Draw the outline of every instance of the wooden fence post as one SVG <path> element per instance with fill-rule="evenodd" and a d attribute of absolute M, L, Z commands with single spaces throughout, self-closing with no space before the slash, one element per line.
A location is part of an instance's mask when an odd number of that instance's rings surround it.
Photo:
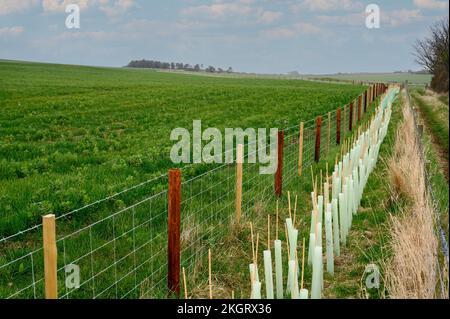
<path fill-rule="evenodd" d="M 353 115 L 354 117 L 353 113 L 354 103 L 352 102 L 350 103 L 349 116 L 349 131 L 352 131 L 353 125 Z"/>
<path fill-rule="evenodd" d="M 315 161 L 318 162 L 320 161 L 320 154 L 321 136 L 322 118 L 320 115 L 316 120 L 316 132 L 315 151 Z"/>
<path fill-rule="evenodd" d="M 327 138 L 327 156 L 329 155 L 330 149 L 331 130 L 331 114 L 332 113 L 328 112 L 328 121 Z"/>
<path fill-rule="evenodd" d="M 362 118 L 361 119 L 362 103 L 362 96 L 361 94 L 358 98 L 358 123 L 360 123 L 360 122 Z"/>
<path fill-rule="evenodd" d="M 242 189 L 243 167 L 243 155 L 244 147 L 241 143 L 237 147 L 236 169 L 236 204 L 235 202 L 236 210 L 236 222 L 239 226 L 240 222 L 242 206 Z"/>
<path fill-rule="evenodd" d="M 278 134 L 278 160 L 277 169 L 275 177 L 275 193 L 277 196 L 281 196 L 282 194 L 283 164 L 283 160 L 284 140 L 284 131 L 279 131 Z"/>
<path fill-rule="evenodd" d="M 55 215 L 51 214 L 43 216 L 43 241 L 44 263 L 45 287 L 45 299 L 58 299 L 57 274 L 57 258 L 56 235 L 56 228 Z"/>
<path fill-rule="evenodd" d="M 367 111 L 367 104 L 368 92 L 367 89 L 364 93 L 364 113 L 368 112 Z"/>
<path fill-rule="evenodd" d="M 342 121 L 343 119 L 343 125 L 341 125 L 342 129 L 342 134 L 341 132 L 344 141 L 345 141 L 346 135 L 346 122 L 345 122 L 347 118 L 347 105 L 345 105 L 343 111 L 343 115 L 341 119 Z"/>
<path fill-rule="evenodd" d="M 180 293 L 180 222 L 181 200 L 181 170 L 177 169 L 173 169 L 169 171 L 168 205 L 168 286 L 169 292 L 174 293 L 178 298 Z"/>
<path fill-rule="evenodd" d="M 299 146 L 299 156 L 298 169 L 298 173 L 300 177 L 302 174 L 302 170 L 303 152 L 303 144 L 304 128 L 304 124 L 305 123 L 301 122 L 300 127 Z"/>
<path fill-rule="evenodd" d="M 336 134 L 336 144 L 339 145 L 340 145 L 341 141 L 341 109 L 338 109 L 337 112 L 337 117 Z"/>

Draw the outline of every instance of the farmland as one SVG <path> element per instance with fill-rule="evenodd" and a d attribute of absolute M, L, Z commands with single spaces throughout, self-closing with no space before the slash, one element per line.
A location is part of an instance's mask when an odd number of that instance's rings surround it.
<path fill-rule="evenodd" d="M 3 62 L 2 67 L 2 107 L 7 111 L 2 114 L 2 238 L 39 222 L 42 215 L 52 211 L 58 216 L 166 172 L 173 164 L 169 161 L 170 131 L 176 127 L 190 128 L 193 119 L 201 119 L 204 125 L 219 127 L 295 127 L 288 130 L 289 138 L 298 136 L 298 123 L 346 104 L 360 94 L 364 87 L 326 84 L 298 81 L 211 78 L 137 70 L 110 69 Z M 153 187 L 163 192 L 149 198 L 149 188 L 142 192 L 127 192 L 123 201 L 115 199 L 111 205 L 96 206 L 58 222 L 58 265 L 65 265 L 68 260 L 75 261 L 82 269 L 83 287 L 71 297 L 113 297 L 124 296 L 158 298 L 163 297 L 167 263 L 166 253 L 167 229 L 166 193 L 167 179 L 157 179 Z M 204 278 L 204 252 L 206 247 L 224 247 L 220 257 L 229 250 L 247 254 L 247 245 L 240 245 L 248 234 L 246 226 L 236 239 L 223 225 L 229 223 L 233 210 L 233 167 L 228 166 L 187 182 L 183 185 L 182 262 L 188 269 L 192 284 L 201 285 Z M 0 278 L 0 296 L 32 297 L 42 295 L 42 278 L 41 233 L 33 232 L 14 238 L 14 242 L 3 244 L 1 248 L 16 247 L 12 249 L 3 249 L 0 258 L 3 266 Z M 246 167 L 243 199 L 244 225 L 265 210 L 263 203 L 272 189 L 272 176 L 261 176 L 250 166 Z M 298 151 L 294 144 L 287 144 L 286 187 L 299 190 L 299 181 L 294 178 Z M 230 259 L 216 257 L 214 268 L 224 277 L 236 271 L 235 264 L 220 264 Z M 234 289 L 245 298 L 248 290 L 245 272 L 242 268 Z M 310 162 L 313 130 L 310 124 L 305 140 L 305 161 Z M 184 181 L 199 172 L 183 169 Z M 32 250 L 31 261 L 21 259 Z M 308 192 L 309 183 L 302 183 L 302 189 Z M 65 290 L 61 279 L 59 291 Z M 202 297 L 202 290 L 193 295 Z"/>
<path fill-rule="evenodd" d="M 412 84 L 423 85 L 430 84 L 432 76 L 428 74 L 401 73 L 356 73 L 354 74 L 338 74 L 334 75 L 312 76 L 307 76 L 310 78 L 324 79 L 335 80 L 356 81 L 383 82 L 388 82 L 403 83 L 407 81 Z"/>
<path fill-rule="evenodd" d="M 211 78 L 178 74 L 160 73 L 144 70 L 84 67 L 3 61 L 0 65 L 0 105 L 2 109 L 0 119 L 0 237 L 14 233 L 26 227 L 40 222 L 40 216 L 49 212 L 62 214 L 136 184 L 162 174 L 172 165 L 169 159 L 170 131 L 177 127 L 191 128 L 193 119 L 201 119 L 204 125 L 222 129 L 226 127 L 288 127 L 343 105 L 362 92 L 363 87 L 358 86 L 325 84 L 302 81 Z"/>

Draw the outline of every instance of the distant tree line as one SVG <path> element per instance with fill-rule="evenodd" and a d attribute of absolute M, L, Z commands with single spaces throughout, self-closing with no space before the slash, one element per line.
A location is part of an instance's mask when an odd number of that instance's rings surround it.
<path fill-rule="evenodd" d="M 164 62 L 151 60 L 147 60 L 143 59 L 144 60 L 134 60 L 129 63 L 126 67 L 135 68 L 147 68 L 156 69 L 177 70 L 190 71 L 195 72 L 199 72 L 204 71 L 202 72 L 217 73 L 232 73 L 233 71 L 232 66 L 225 70 L 221 68 L 217 68 L 213 66 L 209 66 L 204 68 L 203 64 L 197 64 L 193 65 L 181 63 L 169 62 Z"/>

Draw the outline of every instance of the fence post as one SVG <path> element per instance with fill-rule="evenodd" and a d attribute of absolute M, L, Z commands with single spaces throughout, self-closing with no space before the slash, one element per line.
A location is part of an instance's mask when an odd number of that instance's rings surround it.
<path fill-rule="evenodd" d="M 327 156 L 329 155 L 330 149 L 331 130 L 331 114 L 332 113 L 328 112 L 328 122 L 327 139 Z"/>
<path fill-rule="evenodd" d="M 342 134 L 344 141 L 346 137 L 346 122 L 345 122 L 347 118 L 347 105 L 345 105 L 343 111 L 343 117 L 340 119 L 343 120 L 343 125 L 341 125 L 342 129 Z"/>
<path fill-rule="evenodd" d="M 43 216 L 43 241 L 44 263 L 45 287 L 45 299 L 58 299 L 57 280 L 57 258 L 56 235 L 56 228 L 55 215 L 51 214 Z"/>
<path fill-rule="evenodd" d="M 321 135 L 322 118 L 320 115 L 316 120 L 316 132 L 315 151 L 315 161 L 318 162 L 320 161 L 320 153 Z"/>
<path fill-rule="evenodd" d="M 236 204 L 235 202 L 236 208 L 236 224 L 240 224 L 241 213 L 242 207 L 242 191 L 243 159 L 243 153 L 244 147 L 241 143 L 237 147 L 236 169 Z"/>
<path fill-rule="evenodd" d="M 275 192 L 277 196 L 281 196 L 282 194 L 283 164 L 283 160 L 284 140 L 284 131 L 279 131 L 278 134 L 278 160 L 277 169 L 275 177 Z"/>
<path fill-rule="evenodd" d="M 338 109 L 337 112 L 337 117 L 336 134 L 336 144 L 339 145 L 340 145 L 341 141 L 341 109 Z"/>
<path fill-rule="evenodd" d="M 181 171 L 178 169 L 169 170 L 168 204 L 168 286 L 169 292 L 175 293 L 176 296 L 179 297 L 180 291 L 180 221 L 181 199 Z"/>
<path fill-rule="evenodd" d="M 367 111 L 367 104 L 368 92 L 367 89 L 364 93 L 364 113 L 368 112 Z"/>
<path fill-rule="evenodd" d="M 362 96 L 361 94 L 358 98 L 358 124 L 360 123 L 361 119 L 362 103 Z"/>
<path fill-rule="evenodd" d="M 301 122 L 300 127 L 299 146 L 299 156 L 298 169 L 298 173 L 300 177 L 302 174 L 302 170 L 303 152 L 303 144 L 304 128 L 304 124 L 305 123 Z"/>
<path fill-rule="evenodd" d="M 353 111 L 354 103 L 352 102 L 350 103 L 349 116 L 349 131 L 352 131 L 353 125 Z"/>

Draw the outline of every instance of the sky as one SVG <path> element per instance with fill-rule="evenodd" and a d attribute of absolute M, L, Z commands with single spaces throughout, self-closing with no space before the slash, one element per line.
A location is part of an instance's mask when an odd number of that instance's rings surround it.
<path fill-rule="evenodd" d="M 429 26 L 448 14 L 449 0 L 209 0 L 0 0 L 0 59 L 10 59 L 88 65 L 120 67 L 135 59 L 150 59 L 171 62 L 196 63 L 224 68 L 233 67 L 235 71 L 263 73 L 282 73 L 297 71 L 303 74 L 328 74 L 342 72 L 383 72 L 412 69 L 420 70 L 412 55 L 412 46 L 416 39 L 425 37 L 428 33 Z M 79 4 L 80 10 L 80 29 L 68 29 L 65 22 L 68 15 L 65 10 L 67 4 Z M 366 27 L 366 6 L 374 3 L 380 7 L 380 29 L 370 29 Z"/>

